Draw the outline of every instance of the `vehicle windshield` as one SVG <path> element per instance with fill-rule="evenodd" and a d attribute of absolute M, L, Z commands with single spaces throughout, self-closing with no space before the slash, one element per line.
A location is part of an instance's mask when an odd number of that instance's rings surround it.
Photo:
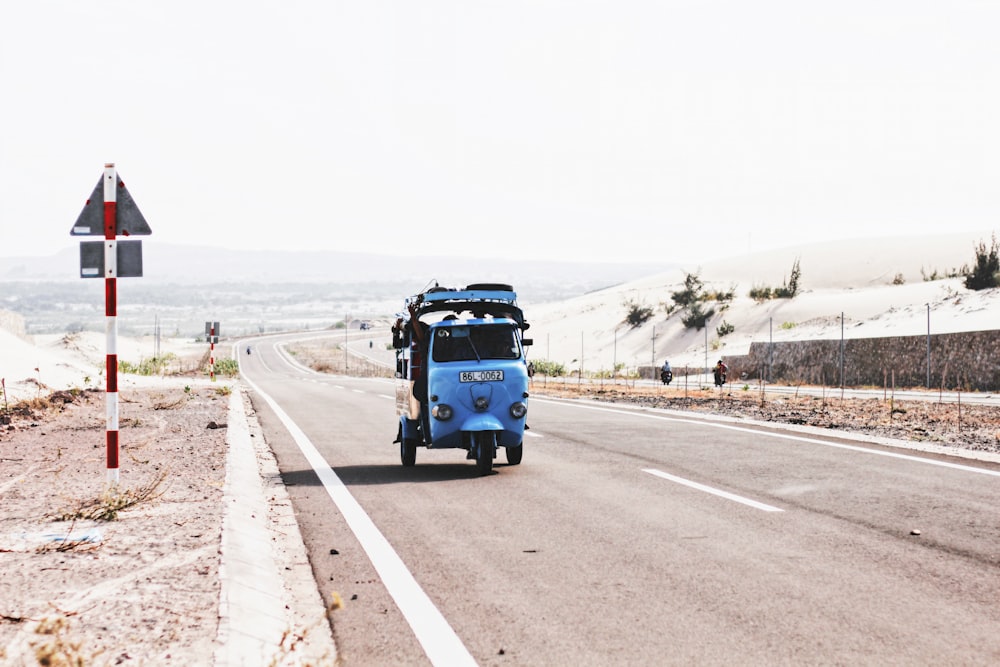
<path fill-rule="evenodd" d="M 515 333 L 514 327 L 501 325 L 488 325 L 486 326 L 456 326 L 439 328 L 435 331 L 432 347 L 432 359 L 436 362 L 464 361 L 490 359 L 520 359 L 520 350 Z"/>

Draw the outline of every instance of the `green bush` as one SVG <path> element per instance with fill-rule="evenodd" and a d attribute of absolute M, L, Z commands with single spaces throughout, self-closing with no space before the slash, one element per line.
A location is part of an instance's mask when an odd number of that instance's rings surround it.
<path fill-rule="evenodd" d="M 703 300 L 703 283 L 697 273 L 691 274 L 690 273 L 685 275 L 685 287 L 681 290 L 671 293 L 671 298 L 678 307 L 687 308 L 698 302 Z"/>
<path fill-rule="evenodd" d="M 966 288 L 973 290 L 981 290 L 1000 286 L 1000 255 L 998 255 L 998 243 L 994 234 L 988 250 L 985 243 L 981 241 L 976 248 L 976 263 L 971 272 L 966 273 L 964 284 Z"/>
<path fill-rule="evenodd" d="M 749 297 L 758 303 L 759 303 L 772 299 L 772 288 L 767 286 L 762 286 L 754 285 L 749 292 Z"/>
<path fill-rule="evenodd" d="M 626 301 L 623 305 L 627 308 L 627 313 L 625 321 L 634 329 L 652 318 L 654 312 L 652 308 L 634 301 Z"/>
<path fill-rule="evenodd" d="M 535 374 L 540 374 L 553 377 L 560 377 L 566 375 L 566 370 L 563 364 L 543 359 L 531 361 L 535 370 Z"/>
<path fill-rule="evenodd" d="M 682 318 L 682 322 L 686 328 L 696 328 L 696 330 L 700 330 L 706 326 L 707 320 L 711 318 L 715 313 L 714 308 L 705 308 L 701 302 L 696 301 L 687 308 L 687 313 Z"/>
<path fill-rule="evenodd" d="M 729 334 L 733 333 L 735 329 L 734 325 L 723 320 L 721 324 L 717 327 L 716 332 L 719 338 L 721 338 Z"/>
<path fill-rule="evenodd" d="M 215 362 L 215 373 L 218 375 L 224 375 L 228 377 L 235 377 L 239 372 L 239 368 L 238 363 L 235 359 L 229 358 L 217 359 Z"/>
<path fill-rule="evenodd" d="M 139 363 L 135 364 L 131 362 L 123 360 L 119 360 L 118 365 L 118 370 L 123 373 L 147 376 L 159 375 L 164 373 L 170 362 L 176 359 L 176 355 L 172 353 L 168 353 L 160 357 L 154 357 L 147 359 L 141 359 Z"/>

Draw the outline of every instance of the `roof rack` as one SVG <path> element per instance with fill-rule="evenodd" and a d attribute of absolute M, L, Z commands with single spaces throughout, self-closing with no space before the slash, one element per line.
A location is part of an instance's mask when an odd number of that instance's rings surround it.
<path fill-rule="evenodd" d="M 452 312 L 457 314 L 467 310 L 480 317 L 488 314 L 494 317 L 508 317 L 514 320 L 522 330 L 527 329 L 529 325 L 524 321 L 523 313 L 516 301 L 516 294 L 510 285 L 495 283 L 477 283 L 469 285 L 462 289 L 448 288 L 436 286 L 426 291 L 406 299 L 406 304 L 409 311 L 416 319 L 433 312 Z"/>

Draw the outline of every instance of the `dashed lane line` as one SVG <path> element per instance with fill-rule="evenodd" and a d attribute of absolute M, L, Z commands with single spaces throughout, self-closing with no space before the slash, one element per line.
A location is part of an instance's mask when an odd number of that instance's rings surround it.
<path fill-rule="evenodd" d="M 783 512 L 784 510 L 767 504 L 712 487 L 679 477 L 670 474 L 656 469 L 641 469 L 646 473 L 701 491 L 743 504 L 768 512 Z"/>

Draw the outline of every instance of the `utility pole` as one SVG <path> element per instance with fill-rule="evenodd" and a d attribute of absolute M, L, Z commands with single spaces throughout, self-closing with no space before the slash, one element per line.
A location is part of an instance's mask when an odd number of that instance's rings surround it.
<path fill-rule="evenodd" d="M 655 330 L 655 324 L 653 325 L 652 338 L 651 363 L 651 379 L 655 380 L 656 358 L 655 350 L 656 328 Z"/>
<path fill-rule="evenodd" d="M 931 349 L 930 326 L 930 304 L 926 303 L 927 313 L 927 325 L 926 348 L 926 386 L 929 390 L 931 386 Z"/>
<path fill-rule="evenodd" d="M 841 329 L 840 352 L 840 386 L 842 390 L 842 396 L 843 398 L 843 393 L 845 381 L 844 376 L 844 314 L 842 310 L 841 317 Z"/>

